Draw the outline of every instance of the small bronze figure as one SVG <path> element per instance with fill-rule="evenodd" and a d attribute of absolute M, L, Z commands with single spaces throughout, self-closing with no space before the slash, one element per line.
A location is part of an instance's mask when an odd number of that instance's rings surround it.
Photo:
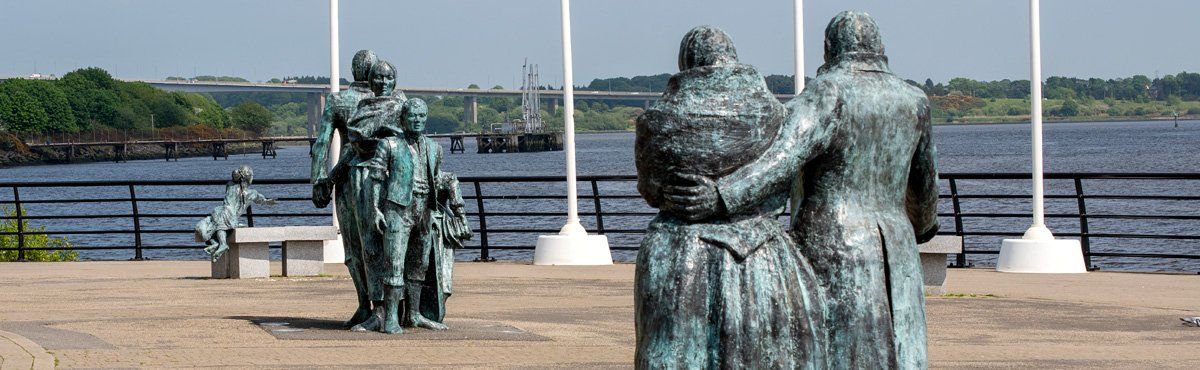
<path fill-rule="evenodd" d="M 459 181 L 453 173 L 440 172 L 437 179 L 438 195 L 436 206 L 432 211 L 431 237 L 432 245 L 430 264 L 432 270 L 427 276 L 423 292 L 424 299 L 420 304 L 420 312 L 426 318 L 437 322 L 444 323 L 446 301 L 452 293 L 454 256 L 454 251 L 463 247 L 463 241 L 473 238 L 467 221 L 465 207 L 459 188 Z"/>
<path fill-rule="evenodd" d="M 253 172 L 249 166 L 244 165 L 232 172 L 232 180 L 226 185 L 224 202 L 221 206 L 215 207 L 211 214 L 198 222 L 195 228 L 195 233 L 205 240 L 205 250 L 214 262 L 228 250 L 227 236 L 229 231 L 241 226 L 237 221 L 246 211 L 250 203 L 270 205 L 276 204 L 276 200 L 265 197 L 257 191 L 249 188 L 253 180 Z"/>

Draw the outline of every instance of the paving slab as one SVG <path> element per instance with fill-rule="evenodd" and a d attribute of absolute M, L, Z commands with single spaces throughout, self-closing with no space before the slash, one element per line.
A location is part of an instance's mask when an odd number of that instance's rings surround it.
<path fill-rule="evenodd" d="M 448 305 L 449 332 L 415 330 L 398 336 L 349 332 L 337 326 L 355 307 L 353 287 L 343 265 L 326 264 L 326 276 L 233 280 L 208 278 L 210 265 L 204 261 L 145 261 L 135 262 L 0 263 L 0 357 L 23 368 L 34 362 L 29 355 L 11 355 L 15 348 L 31 348 L 62 368 L 265 367 L 380 368 L 622 369 L 631 367 L 634 349 L 632 264 L 593 267 L 537 266 L 517 263 L 460 263 L 455 270 L 455 292 Z M 947 279 L 947 295 L 927 297 L 931 368 L 1200 368 L 1200 329 L 1181 326 L 1178 317 L 1200 315 L 1200 276 L 1101 272 L 1076 275 L 1003 274 L 981 269 L 950 269 Z M 279 274 L 279 263 L 272 263 L 272 274 Z"/>

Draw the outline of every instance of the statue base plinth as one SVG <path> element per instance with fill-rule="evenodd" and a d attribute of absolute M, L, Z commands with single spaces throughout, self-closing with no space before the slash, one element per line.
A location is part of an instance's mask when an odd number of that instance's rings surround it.
<path fill-rule="evenodd" d="M 336 239 L 323 241 L 323 263 L 336 263 L 338 264 L 345 263 L 345 252 L 341 234 L 339 233 Z"/>
<path fill-rule="evenodd" d="M 1002 243 L 995 271 L 1013 273 L 1087 273 L 1079 240 L 1053 239 L 1005 239 Z"/>
<path fill-rule="evenodd" d="M 577 234 L 575 235 L 545 235 L 539 236 L 534 255 L 534 265 L 612 265 L 613 263 L 608 241 L 606 235 L 597 235 Z"/>

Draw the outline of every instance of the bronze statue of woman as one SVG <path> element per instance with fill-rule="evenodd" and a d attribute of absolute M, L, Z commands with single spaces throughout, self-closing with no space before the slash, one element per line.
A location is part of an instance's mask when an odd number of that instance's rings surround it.
<path fill-rule="evenodd" d="M 673 204 L 683 200 L 666 194 L 737 170 L 770 146 L 788 112 L 767 88 L 764 78 L 751 66 L 739 63 L 734 46 L 728 35 L 715 27 L 699 26 L 684 37 L 679 54 L 680 72 L 671 78 L 661 100 L 638 118 L 635 149 L 639 181 L 638 190 L 650 205 L 661 210 L 649 226 L 638 255 L 635 280 L 636 344 L 635 364 L 638 369 L 729 368 L 824 369 L 823 301 L 812 270 L 776 218 L 786 202 L 786 194 L 778 194 L 739 212 L 695 219 L 684 209 L 674 210 Z"/>

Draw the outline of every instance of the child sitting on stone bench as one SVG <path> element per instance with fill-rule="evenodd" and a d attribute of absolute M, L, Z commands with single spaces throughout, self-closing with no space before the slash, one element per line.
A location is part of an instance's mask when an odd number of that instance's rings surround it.
<path fill-rule="evenodd" d="M 211 255 L 211 260 L 215 261 L 228 250 L 227 235 L 228 231 L 240 226 L 238 220 L 246 211 L 250 203 L 272 205 L 277 201 L 267 198 L 255 190 L 248 188 L 253 179 L 253 172 L 249 166 L 244 165 L 232 172 L 232 181 L 227 183 L 223 205 L 214 208 L 211 214 L 197 223 L 195 230 L 197 235 L 205 241 L 205 252 Z"/>

